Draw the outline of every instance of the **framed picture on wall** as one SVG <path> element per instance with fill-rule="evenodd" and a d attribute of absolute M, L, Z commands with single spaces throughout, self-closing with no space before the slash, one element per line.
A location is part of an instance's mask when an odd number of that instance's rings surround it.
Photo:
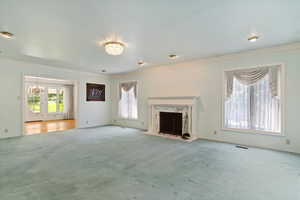
<path fill-rule="evenodd" d="M 105 101 L 105 85 L 103 84 L 99 84 L 87 83 L 86 92 L 86 100 L 89 101 Z"/>

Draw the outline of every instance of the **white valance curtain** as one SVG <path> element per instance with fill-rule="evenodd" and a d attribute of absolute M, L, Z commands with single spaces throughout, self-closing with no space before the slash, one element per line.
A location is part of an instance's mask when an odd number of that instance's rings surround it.
<path fill-rule="evenodd" d="M 74 98 L 73 89 L 73 85 L 67 85 L 63 87 L 64 91 L 64 107 L 65 119 L 74 119 L 75 115 L 74 117 Z"/>
<path fill-rule="evenodd" d="M 137 87 L 137 83 L 138 82 L 135 81 L 131 82 L 121 83 L 119 89 L 119 97 L 121 100 L 122 91 L 123 89 L 126 93 L 127 92 L 132 89 L 133 89 L 134 96 L 136 97 L 137 93 L 137 89 L 136 85 Z"/>
<path fill-rule="evenodd" d="M 235 78 L 243 84 L 246 85 L 252 85 L 263 79 L 268 73 L 269 77 L 269 85 L 272 97 L 277 97 L 278 95 L 278 77 L 279 67 L 281 66 L 271 66 L 269 67 L 261 67 L 245 69 L 240 70 L 228 71 L 226 73 L 227 83 L 226 94 L 228 98 L 232 96 L 233 90 L 233 82 L 234 78 Z"/>
<path fill-rule="evenodd" d="M 138 82 L 135 81 L 131 82 L 121 83 L 119 87 L 119 115 L 121 118 L 128 119 L 137 119 L 138 116 L 137 111 L 137 83 Z"/>

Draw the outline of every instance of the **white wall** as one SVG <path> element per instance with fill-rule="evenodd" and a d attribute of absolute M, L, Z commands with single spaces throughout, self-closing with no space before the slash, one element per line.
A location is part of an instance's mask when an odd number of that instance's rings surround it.
<path fill-rule="evenodd" d="M 0 126 L 0 138 L 18 136 L 22 135 L 22 119 L 23 121 L 22 112 L 22 103 L 23 81 L 23 76 L 25 75 L 49 78 L 73 80 L 78 83 L 78 118 L 78 127 L 86 127 L 109 124 L 111 120 L 110 84 L 110 80 L 109 76 L 88 73 L 58 68 L 42 65 L 29 63 L 20 61 L 16 61 L 4 58 L 0 58 Z M 95 83 L 102 83 L 106 84 L 106 102 L 86 102 L 86 82 Z"/>
<path fill-rule="evenodd" d="M 148 68 L 130 73 L 112 76 L 112 113 L 114 123 L 122 125 L 147 129 L 147 97 L 162 96 L 200 96 L 201 102 L 200 115 L 198 123 L 200 133 L 202 138 L 221 141 L 236 143 L 275 149 L 300 153 L 300 127 L 299 123 L 300 103 L 300 43 L 295 44 L 246 52 L 242 53 L 193 61 L 171 65 Z M 223 131 L 221 129 L 222 80 L 223 71 L 227 69 L 247 67 L 275 63 L 283 63 L 286 67 L 286 119 L 284 137 Z M 117 115 L 118 83 L 127 80 L 138 80 L 139 120 L 133 121 L 119 120 Z M 286 139 L 290 140 L 290 144 L 286 144 Z M 217 130 L 217 134 L 213 133 Z"/>

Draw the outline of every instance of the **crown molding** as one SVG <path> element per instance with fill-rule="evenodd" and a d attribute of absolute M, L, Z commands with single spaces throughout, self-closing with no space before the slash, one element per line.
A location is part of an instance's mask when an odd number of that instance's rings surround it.
<path fill-rule="evenodd" d="M 280 45 L 264 48 L 253 49 L 253 50 L 242 51 L 234 53 L 217 56 L 208 57 L 200 59 L 195 59 L 192 61 L 197 61 L 195 60 L 202 61 L 217 61 L 235 59 L 240 57 L 249 56 L 250 56 L 254 54 L 267 54 L 281 52 L 296 51 L 300 50 L 300 42 L 297 42 L 293 43 L 281 45 Z"/>
<path fill-rule="evenodd" d="M 167 64 L 162 64 L 146 67 L 131 71 L 119 73 L 111 74 L 114 77 L 116 77 L 124 75 L 137 73 L 141 71 L 150 70 L 151 68 L 160 67 L 166 67 L 179 65 L 186 64 L 190 64 L 197 63 L 199 66 L 199 63 L 206 63 L 219 62 L 231 60 L 240 58 L 250 56 L 265 54 L 271 54 L 273 53 L 299 51 L 300 49 L 300 42 L 295 42 L 287 44 L 286 44 L 269 47 L 242 51 L 222 55 L 218 55 L 200 58 L 196 58 L 184 60 L 178 62 Z"/>

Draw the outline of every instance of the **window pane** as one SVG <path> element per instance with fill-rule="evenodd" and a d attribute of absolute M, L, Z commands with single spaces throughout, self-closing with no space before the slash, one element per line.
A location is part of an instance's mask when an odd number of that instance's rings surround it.
<path fill-rule="evenodd" d="M 59 92 L 59 112 L 64 112 L 64 89 L 60 89 Z"/>
<path fill-rule="evenodd" d="M 49 88 L 48 91 L 48 113 L 52 113 L 57 112 L 57 89 Z"/>
<path fill-rule="evenodd" d="M 29 89 L 28 87 L 28 91 L 27 102 L 28 106 L 31 112 L 36 113 L 40 113 L 41 111 L 41 88 L 37 87 L 30 87 Z"/>

